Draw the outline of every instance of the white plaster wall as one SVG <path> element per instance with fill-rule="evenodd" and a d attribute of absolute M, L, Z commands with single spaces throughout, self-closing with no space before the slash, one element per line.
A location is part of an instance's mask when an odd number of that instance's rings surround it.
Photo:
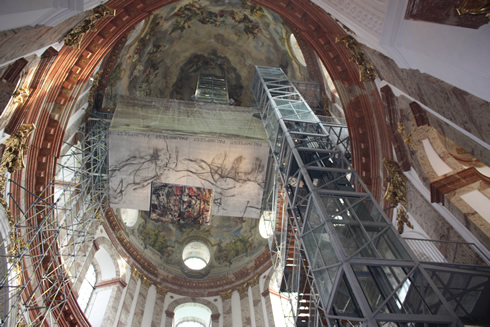
<path fill-rule="evenodd" d="M 490 102 L 490 93 L 488 89 L 490 82 L 490 67 L 487 63 L 490 56 L 490 25 L 486 24 L 477 30 L 468 28 L 419 21 L 405 20 L 404 18 L 408 0 L 391 0 L 386 14 L 382 36 L 379 45 L 376 49 L 386 54 L 394 60 L 400 68 L 417 69 Z"/>
<path fill-rule="evenodd" d="M 104 289 L 100 291 L 96 291 L 94 302 L 88 319 L 92 326 L 93 327 L 98 327 L 103 326 L 103 319 L 104 315 L 109 303 L 110 297 L 112 292 L 112 288 Z"/>
<path fill-rule="evenodd" d="M 106 0 L 18 0 L 14 1 L 8 0 L 0 0 L 0 8 L 2 8 L 0 15 L 0 30 L 2 31 L 30 25 L 31 26 L 39 25 L 54 26 L 73 16 L 86 10 L 91 9 L 100 4 L 108 1 Z"/>
<path fill-rule="evenodd" d="M 433 76 L 485 100 L 490 102 L 490 93 L 488 89 L 490 85 L 490 67 L 487 63 L 490 56 L 490 24 L 486 24 L 477 30 L 473 29 L 434 23 L 404 19 L 408 0 L 313 0 L 313 2 L 339 20 L 356 33 L 355 38 L 360 42 L 392 58 L 400 68 L 416 69 Z"/>
<path fill-rule="evenodd" d="M 478 190 L 474 190 L 465 194 L 461 195 L 461 198 L 485 219 L 490 224 L 490 199 L 484 194 Z"/>
<path fill-rule="evenodd" d="M 115 278 L 116 278 L 116 270 L 114 265 L 113 260 L 109 253 L 103 248 L 101 248 L 96 252 L 94 257 L 98 264 L 101 270 L 101 280 L 109 280 Z"/>

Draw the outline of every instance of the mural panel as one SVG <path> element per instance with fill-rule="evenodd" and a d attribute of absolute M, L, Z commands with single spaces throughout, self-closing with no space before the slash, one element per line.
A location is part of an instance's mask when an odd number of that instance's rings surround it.
<path fill-rule="evenodd" d="M 150 217 L 153 221 L 168 222 L 174 222 L 180 225 L 195 224 L 205 224 L 210 222 L 211 218 L 211 211 L 214 191 L 210 189 L 180 185 L 169 184 L 156 182 L 152 182 L 151 191 Z"/>
<path fill-rule="evenodd" d="M 151 183 L 161 183 L 193 186 L 214 191 L 211 206 L 213 215 L 240 217 L 259 218 L 267 164 L 269 153 L 269 148 L 261 121 L 254 117 L 255 109 L 226 106 L 218 106 L 210 104 L 202 104 L 198 107 L 193 103 L 174 103 L 169 100 L 126 99 L 130 105 L 118 107 L 111 125 L 109 139 L 109 154 L 110 202 L 113 208 L 125 208 L 150 211 Z"/>

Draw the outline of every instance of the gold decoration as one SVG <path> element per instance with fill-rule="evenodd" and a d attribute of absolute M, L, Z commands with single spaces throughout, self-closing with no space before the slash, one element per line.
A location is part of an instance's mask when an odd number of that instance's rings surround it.
<path fill-rule="evenodd" d="M 259 281 L 259 275 L 256 275 L 254 278 L 247 282 L 247 284 L 251 287 L 258 285 Z"/>
<path fill-rule="evenodd" d="M 346 35 L 342 36 L 338 36 L 336 39 L 336 43 L 342 43 L 352 54 L 349 60 L 356 63 L 359 67 L 360 75 L 359 80 L 362 82 L 373 81 L 378 75 L 375 69 L 371 63 L 362 49 L 362 44 L 358 43 L 351 35 Z"/>
<path fill-rule="evenodd" d="M 137 280 L 142 278 L 143 276 L 143 275 L 140 271 L 135 268 L 132 268 L 131 273 L 132 276 Z"/>
<path fill-rule="evenodd" d="M 222 300 L 226 300 L 231 298 L 233 290 L 230 290 L 220 293 L 220 298 L 221 296 Z"/>
<path fill-rule="evenodd" d="M 407 211 L 406 210 L 404 207 L 400 207 L 397 211 L 397 230 L 399 234 L 402 234 L 404 230 L 404 225 L 406 225 L 410 228 L 413 229 L 413 225 L 410 223 Z"/>
<path fill-rule="evenodd" d="M 143 277 L 141 283 L 143 286 L 149 289 L 149 288 L 154 284 L 150 281 L 145 277 Z"/>
<path fill-rule="evenodd" d="M 404 175 L 399 166 L 393 159 L 384 158 L 383 163 L 388 173 L 388 177 L 384 180 L 387 184 L 387 188 L 384 197 L 384 199 L 391 203 L 395 206 L 402 205 L 398 208 L 397 215 L 397 229 L 399 234 L 402 234 L 404 230 L 404 224 L 408 227 L 413 229 L 413 225 L 409 221 L 408 213 L 405 208 L 407 207 L 406 192 L 406 185 L 407 177 Z"/>
<path fill-rule="evenodd" d="M 460 4 L 456 9 L 458 13 L 458 15 L 470 14 L 475 15 L 484 15 L 488 18 L 490 19 L 490 4 L 488 0 L 463 0 Z"/>
<path fill-rule="evenodd" d="M 91 15 L 86 18 L 69 32 L 66 36 L 64 40 L 66 46 L 76 49 L 79 49 L 82 41 L 85 35 L 89 32 L 93 32 L 97 31 L 96 22 L 108 16 L 115 16 L 117 11 L 105 5 L 101 5 L 96 7 L 91 10 Z"/>
<path fill-rule="evenodd" d="M 162 296 L 166 296 L 166 295 L 169 291 L 169 290 L 159 285 L 157 285 L 156 288 L 157 294 L 161 295 Z"/>
<path fill-rule="evenodd" d="M 404 124 L 399 122 L 398 125 L 398 133 L 402 136 L 404 143 L 405 143 L 412 148 L 414 148 L 414 146 L 412 140 L 411 134 L 407 134 L 406 131 L 405 126 Z"/>
<path fill-rule="evenodd" d="M 240 295 L 244 295 L 247 291 L 248 293 L 248 285 L 249 287 L 248 283 L 245 283 L 245 284 L 237 288 L 237 290 Z"/>
<path fill-rule="evenodd" d="M 4 197 L 4 195 L 7 179 L 5 172 L 6 170 L 10 173 L 23 169 L 25 167 L 24 158 L 24 152 L 28 147 L 26 144 L 27 138 L 35 128 L 35 124 L 23 124 L 14 135 L 10 136 L 3 144 L 5 148 L 0 165 L 0 203 L 4 208 L 11 228 L 13 228 L 15 224 L 12 214 Z M 11 237 L 17 238 L 13 233 Z"/>
<path fill-rule="evenodd" d="M 396 206 L 401 203 L 405 208 L 407 204 L 406 197 L 406 185 L 407 177 L 404 175 L 399 166 L 398 163 L 391 159 L 383 158 L 383 163 L 387 171 L 388 175 L 385 181 L 387 183 L 387 187 L 386 191 L 384 195 L 384 199 Z"/>
<path fill-rule="evenodd" d="M 17 90 L 16 90 L 13 95 L 13 104 L 22 104 L 26 101 L 30 94 L 30 89 L 28 88 L 22 88 Z"/>

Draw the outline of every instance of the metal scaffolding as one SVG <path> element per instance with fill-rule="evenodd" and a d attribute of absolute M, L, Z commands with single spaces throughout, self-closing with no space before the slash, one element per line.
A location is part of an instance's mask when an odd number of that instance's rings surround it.
<path fill-rule="evenodd" d="M 2 243 L 0 261 L 1 268 L 4 273 L 0 282 L 0 297 L 2 301 L 2 326 L 39 326 L 46 322 L 53 326 L 60 319 L 78 277 L 84 266 L 85 259 L 92 246 L 96 231 L 106 210 L 107 190 L 107 137 L 109 121 L 97 119 L 91 119 L 79 129 L 75 138 L 80 141 L 76 144 L 64 144 L 63 149 L 64 153 L 57 161 L 56 177 L 48 183 L 42 192 L 37 193 L 24 187 L 13 180 L 8 181 L 8 199 L 11 211 L 19 213 L 12 223 L 10 232 Z"/>
<path fill-rule="evenodd" d="M 270 197 L 269 210 L 279 212 L 278 207 L 282 205 L 284 214 L 275 220 L 279 228 L 274 234 L 271 248 L 276 254 L 275 263 L 282 265 L 285 286 L 280 290 L 291 295 L 293 306 L 291 312 L 297 326 L 462 326 L 466 324 L 481 324 L 490 321 L 490 314 L 486 308 L 490 294 L 490 267 L 425 262 L 421 262 L 398 234 L 344 155 L 345 151 L 333 137 L 307 104 L 280 68 L 257 67 L 253 84 L 253 91 L 269 141 L 275 164 L 275 185 L 269 188 L 278 194 Z"/>

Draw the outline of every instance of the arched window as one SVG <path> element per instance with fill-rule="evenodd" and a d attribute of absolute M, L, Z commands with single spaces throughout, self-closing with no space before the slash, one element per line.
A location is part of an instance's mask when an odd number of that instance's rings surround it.
<path fill-rule="evenodd" d="M 96 281 L 96 274 L 95 269 L 93 264 L 90 264 L 87 271 L 83 282 L 80 288 L 78 300 L 78 303 L 81 309 L 85 312 L 87 308 L 90 299 L 95 289 Z"/>
<path fill-rule="evenodd" d="M 180 305 L 176 307 L 174 319 L 175 319 L 175 327 L 207 327 L 210 325 L 212 312 L 207 306 L 197 303 L 186 303 Z"/>

